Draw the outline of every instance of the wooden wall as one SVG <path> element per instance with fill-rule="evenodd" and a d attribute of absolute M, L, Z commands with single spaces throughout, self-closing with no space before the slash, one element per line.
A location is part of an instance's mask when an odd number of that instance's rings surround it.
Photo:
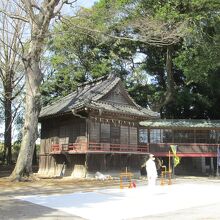
<path fill-rule="evenodd" d="M 77 142 L 80 137 L 84 137 L 87 138 L 87 129 L 86 120 L 78 118 L 71 117 L 67 117 L 62 120 L 58 118 L 49 119 L 42 122 L 41 133 L 41 149 L 40 153 L 42 154 L 50 152 L 50 148 L 52 144 L 64 144 Z M 138 143 L 138 128 L 133 126 L 125 125 L 120 125 L 113 123 L 108 123 L 98 122 L 91 119 L 88 124 L 89 136 L 89 141 L 95 143 L 104 143 L 137 145 Z"/>
<path fill-rule="evenodd" d="M 66 116 L 50 118 L 42 121 L 41 124 L 41 140 L 39 158 L 39 169 L 38 173 L 41 175 L 52 176 L 59 176 L 63 168 L 67 169 L 72 169 L 78 162 L 79 156 L 75 158 L 75 162 L 71 162 L 66 156 L 61 154 L 57 155 L 50 155 L 51 147 L 52 144 L 66 144 L 75 142 L 79 139 L 86 139 L 86 120 L 75 117 L 72 115 L 66 115 Z M 84 159 L 79 159 L 82 161 L 78 164 L 80 165 L 85 163 L 85 157 Z"/>
<path fill-rule="evenodd" d="M 55 176 L 66 176 L 81 177 L 85 177 L 86 173 L 86 169 L 85 165 L 86 159 L 85 161 L 86 155 L 84 154 L 70 155 L 58 154 L 52 155 L 46 154 L 48 155 L 40 155 L 39 162 L 39 167 L 38 174 L 42 176 L 54 177 Z"/>
<path fill-rule="evenodd" d="M 110 143 L 110 124 L 101 123 L 100 126 L 100 132 L 99 130 L 100 134 L 100 142 L 103 143 Z"/>
<path fill-rule="evenodd" d="M 98 143 L 109 143 L 113 144 L 132 145 L 138 145 L 138 128 L 136 127 L 121 125 L 116 124 L 112 123 L 107 123 L 99 122 L 91 120 L 89 123 L 89 142 Z"/>
<path fill-rule="evenodd" d="M 90 142 L 95 142 L 95 143 L 99 142 L 100 138 L 100 123 L 93 121 L 94 122 L 90 122 L 89 125 L 89 138 Z"/>
<path fill-rule="evenodd" d="M 125 145 L 130 143 L 129 136 L 129 127 L 127 126 L 121 126 L 120 132 L 121 136 L 120 134 L 120 140 L 121 144 Z"/>
<path fill-rule="evenodd" d="M 60 155 L 60 157 L 55 157 L 48 154 L 44 154 L 39 155 L 39 167 L 38 174 L 42 176 L 52 177 L 56 176 L 60 176 L 65 160 L 64 155 Z"/>
<path fill-rule="evenodd" d="M 86 138 L 86 120 L 84 119 L 77 118 L 72 115 L 66 115 L 68 116 L 57 117 L 48 119 L 41 122 L 41 145 L 40 154 L 50 153 L 51 145 L 54 144 L 64 144 L 73 143 L 77 141 L 77 139 L 84 137 Z"/>
<path fill-rule="evenodd" d="M 155 128 L 150 128 L 152 129 L 147 129 L 149 130 L 149 134 L 150 142 L 153 143 L 201 143 L 214 144 L 220 142 L 219 135 L 220 137 L 220 132 L 219 130 L 214 128 L 210 129 L 203 129 L 195 128 L 189 129 L 191 128 L 183 129 L 171 129 L 173 128 L 166 129 L 168 128 L 163 129 Z"/>
<path fill-rule="evenodd" d="M 86 172 L 107 172 L 109 173 L 115 171 L 119 172 L 124 171 L 126 167 L 130 170 L 134 170 L 138 171 L 140 169 L 140 165 L 143 155 L 114 154 L 81 154 L 63 155 L 65 154 L 50 155 L 51 145 L 54 144 L 64 144 L 76 142 L 78 138 L 85 137 L 85 138 L 89 137 L 89 142 L 100 143 L 106 143 L 106 145 L 112 144 L 135 145 L 133 147 L 137 146 L 138 142 L 138 128 L 130 125 L 123 125 L 110 122 L 106 123 L 94 120 L 88 120 L 88 126 L 85 119 L 77 118 L 71 115 L 53 118 L 42 121 L 41 136 L 40 162 L 39 167 L 39 174 L 49 176 L 59 176 L 64 167 L 64 175 L 82 177 L 86 176 Z M 87 128 L 89 132 L 87 135 Z"/>

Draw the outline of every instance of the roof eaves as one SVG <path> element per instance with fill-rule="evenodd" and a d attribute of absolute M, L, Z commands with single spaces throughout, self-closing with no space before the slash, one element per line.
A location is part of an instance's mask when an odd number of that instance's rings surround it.
<path fill-rule="evenodd" d="M 107 102 L 99 101 L 92 101 L 85 106 L 96 109 L 100 109 L 111 112 L 119 112 L 123 113 L 127 115 L 134 115 L 143 117 L 147 119 L 150 118 L 154 118 L 155 116 L 155 114 L 150 114 L 153 112 L 149 111 L 141 111 L 133 106 L 120 104 Z M 133 110 L 137 111 L 140 113 L 135 113 L 131 111 Z M 108 109 L 108 106 L 112 106 L 111 107 L 116 109 L 114 110 L 113 110 L 109 107 Z M 122 109 L 127 109 L 127 111 Z"/>
<path fill-rule="evenodd" d="M 140 126 L 141 125 L 154 128 L 168 128 L 172 127 L 177 128 L 205 128 L 203 129 L 210 128 L 216 128 L 220 129 L 220 120 L 208 120 L 184 119 L 161 119 L 159 120 L 151 120 L 140 122 Z"/>

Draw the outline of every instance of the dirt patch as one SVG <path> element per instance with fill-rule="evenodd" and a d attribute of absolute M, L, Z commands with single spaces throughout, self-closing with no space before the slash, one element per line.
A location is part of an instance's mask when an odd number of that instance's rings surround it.
<path fill-rule="evenodd" d="M 34 194 L 43 194 L 66 193 L 71 193 L 77 191 L 89 191 L 105 187 L 120 187 L 120 182 L 119 178 L 114 179 L 98 180 L 94 178 L 86 179 L 73 179 L 72 177 L 54 178 L 41 178 L 37 177 L 33 179 L 26 179 L 26 181 L 20 182 L 12 182 L 9 177 L 14 168 L 13 166 L 4 167 L 0 166 L 0 195 L 9 196 L 23 195 Z M 136 182 L 141 180 L 135 180 Z"/>
<path fill-rule="evenodd" d="M 45 185 L 53 187 L 66 186 L 82 186 L 80 187 L 87 186 L 104 186 L 119 183 L 119 180 L 104 180 L 104 181 L 92 179 L 72 179 L 68 178 L 56 179 L 50 178 L 52 179 L 43 179 L 33 180 L 21 182 L 13 182 L 7 177 L 3 177 L 5 178 L 0 178 L 0 187 L 6 187 L 4 186 L 11 187 L 16 186 L 16 187 L 35 186 L 45 186 Z"/>
<path fill-rule="evenodd" d="M 5 177 L 4 178 L 0 178 L 0 195 L 8 196 L 13 195 L 13 196 L 17 195 L 38 194 L 44 194 L 65 193 L 69 193 L 77 191 L 88 191 L 100 188 L 107 187 L 119 187 L 119 180 L 104 180 L 104 181 L 92 179 L 72 179 L 68 178 L 56 179 L 40 179 L 31 181 L 23 182 L 11 182 L 9 178 Z"/>

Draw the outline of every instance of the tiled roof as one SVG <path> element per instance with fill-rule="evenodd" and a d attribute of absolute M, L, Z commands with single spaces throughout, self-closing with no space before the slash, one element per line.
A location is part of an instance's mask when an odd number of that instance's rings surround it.
<path fill-rule="evenodd" d="M 140 125 L 145 126 L 151 128 L 205 128 L 213 128 L 220 129 L 220 120 L 215 120 L 189 119 L 158 119 L 154 120 L 151 120 L 140 122 Z"/>
<path fill-rule="evenodd" d="M 78 86 L 77 90 L 46 107 L 42 108 L 40 115 L 40 118 L 55 115 L 63 114 L 71 111 L 75 109 L 75 110 L 79 109 L 83 107 L 88 107 L 96 109 L 101 109 L 106 111 L 115 112 L 133 115 L 140 116 L 148 118 L 153 117 L 159 117 L 159 114 L 150 110 L 143 108 L 136 104 L 132 98 L 127 94 L 128 98 L 133 105 L 126 105 L 100 101 L 100 99 L 111 91 L 116 85 L 120 83 L 121 79 L 112 75 L 107 76 L 109 77 L 103 77 L 96 80 L 92 82 L 83 84 Z"/>
<path fill-rule="evenodd" d="M 143 108 L 137 108 L 133 106 L 130 106 L 116 103 L 112 103 L 100 101 L 91 101 L 90 103 L 86 103 L 81 106 L 76 107 L 76 108 L 85 107 L 96 109 L 100 109 L 104 111 L 115 112 L 128 115 L 132 115 L 136 116 L 152 118 L 153 117 L 158 117 L 158 114 L 150 110 Z"/>

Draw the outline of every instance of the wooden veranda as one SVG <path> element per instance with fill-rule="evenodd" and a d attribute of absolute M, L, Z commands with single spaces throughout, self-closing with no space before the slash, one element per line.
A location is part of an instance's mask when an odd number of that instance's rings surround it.
<path fill-rule="evenodd" d="M 127 145 L 119 144 L 99 143 L 70 143 L 68 144 L 61 144 L 63 145 L 58 144 L 54 144 L 51 146 L 51 150 L 50 154 L 57 154 L 66 153 L 70 154 L 85 153 L 117 153 L 124 154 L 122 153 L 128 154 L 126 153 L 133 154 L 144 154 L 149 153 L 149 149 L 148 145 Z"/>

